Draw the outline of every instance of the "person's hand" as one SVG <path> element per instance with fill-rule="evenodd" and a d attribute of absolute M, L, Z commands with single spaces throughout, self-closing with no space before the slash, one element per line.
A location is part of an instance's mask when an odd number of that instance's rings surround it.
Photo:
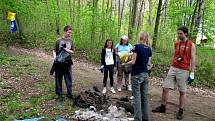
<path fill-rule="evenodd" d="M 123 53 L 119 52 L 116 54 L 120 57 L 123 55 L 121 54 Z"/>
<path fill-rule="evenodd" d="M 69 53 L 75 53 L 73 51 L 67 48 L 64 48 L 65 51 Z"/>
<path fill-rule="evenodd" d="M 102 74 L 104 70 L 104 65 L 101 65 L 99 69 L 101 72 Z"/>
<path fill-rule="evenodd" d="M 153 66 L 153 64 L 147 64 L 147 70 L 151 70 Z"/>

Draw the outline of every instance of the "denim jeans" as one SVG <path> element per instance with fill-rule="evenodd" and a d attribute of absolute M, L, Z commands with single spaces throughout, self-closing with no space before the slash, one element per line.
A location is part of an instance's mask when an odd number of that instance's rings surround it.
<path fill-rule="evenodd" d="M 144 73 L 141 73 L 137 75 L 132 75 L 131 79 L 132 87 L 132 91 L 134 98 L 134 121 L 142 121 L 143 119 L 148 120 L 149 120 L 149 110 L 148 93 L 148 73 L 142 72 Z"/>
<path fill-rule="evenodd" d="M 66 84 L 67 92 L 67 96 L 72 96 L 72 74 L 71 65 L 69 65 L 65 67 L 61 67 L 58 65 L 56 65 L 55 78 L 55 89 L 56 93 L 58 96 L 62 96 L 62 84 L 63 76 Z"/>

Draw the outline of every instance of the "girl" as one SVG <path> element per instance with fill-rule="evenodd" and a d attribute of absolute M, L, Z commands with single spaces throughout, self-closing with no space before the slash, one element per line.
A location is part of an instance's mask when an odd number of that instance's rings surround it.
<path fill-rule="evenodd" d="M 127 58 L 132 54 L 131 51 L 133 48 L 131 44 L 130 44 L 128 40 L 128 36 L 124 35 L 123 35 L 120 40 L 120 43 L 117 44 L 115 48 L 116 49 L 117 57 L 117 67 L 118 71 L 117 76 L 118 87 L 117 87 L 119 92 L 121 91 L 122 85 L 122 80 L 124 76 L 126 88 L 130 91 L 132 91 L 131 85 L 129 79 L 129 74 L 131 73 L 127 73 L 125 69 L 125 66 L 122 66 L 124 65 L 122 64 L 127 62 L 123 59 L 126 58 Z"/>
<path fill-rule="evenodd" d="M 150 69 L 149 65 L 151 65 L 151 60 L 152 52 L 148 42 L 149 42 L 148 38 L 148 34 L 146 32 L 142 32 L 140 35 L 139 41 L 138 44 L 136 44 L 133 50 L 132 60 L 127 63 L 128 64 L 133 64 L 132 69 L 131 77 L 132 87 L 132 93 L 134 96 L 134 120 L 143 121 L 148 121 L 149 119 L 149 109 L 148 90 L 149 85 L 148 74 L 148 70 Z"/>
<path fill-rule="evenodd" d="M 116 61 L 116 57 L 115 50 L 113 48 L 113 41 L 111 39 L 107 39 L 105 43 L 104 48 L 102 50 L 101 57 L 101 61 L 102 67 L 104 71 L 103 85 L 104 87 L 102 93 L 105 94 L 107 90 L 106 87 L 108 75 L 109 72 L 110 84 L 111 87 L 110 90 L 112 93 L 116 93 L 114 89 L 113 84 L 114 80 L 113 79 L 114 72 L 114 68 L 116 64 L 115 59 Z"/>

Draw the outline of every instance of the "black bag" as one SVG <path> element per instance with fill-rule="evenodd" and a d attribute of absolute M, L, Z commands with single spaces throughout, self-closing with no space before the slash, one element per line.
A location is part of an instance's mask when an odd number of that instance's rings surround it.
<path fill-rule="evenodd" d="M 71 57 L 70 53 L 69 53 L 63 49 L 62 49 L 58 55 L 56 57 L 55 62 L 60 65 L 64 65 L 71 64 Z"/>

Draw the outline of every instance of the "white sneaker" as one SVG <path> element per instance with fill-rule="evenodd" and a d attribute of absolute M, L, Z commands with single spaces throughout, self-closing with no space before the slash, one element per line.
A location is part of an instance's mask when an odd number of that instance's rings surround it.
<path fill-rule="evenodd" d="M 127 86 L 128 90 L 128 91 L 132 91 L 132 89 L 131 85 L 129 85 Z"/>
<path fill-rule="evenodd" d="M 133 100 L 134 98 L 134 96 L 132 96 L 131 95 L 130 100 Z"/>
<path fill-rule="evenodd" d="M 107 90 L 106 87 L 104 87 L 102 93 L 105 94 Z"/>
<path fill-rule="evenodd" d="M 116 89 L 120 92 L 122 91 L 121 88 Z"/>
<path fill-rule="evenodd" d="M 111 87 L 110 90 L 114 95 L 116 93 L 113 87 Z"/>

